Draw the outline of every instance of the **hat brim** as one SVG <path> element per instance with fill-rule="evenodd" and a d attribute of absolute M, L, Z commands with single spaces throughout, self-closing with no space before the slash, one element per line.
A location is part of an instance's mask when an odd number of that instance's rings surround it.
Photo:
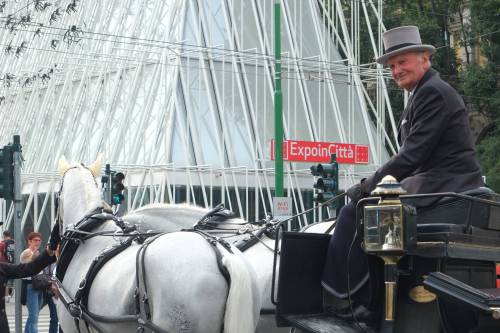
<path fill-rule="evenodd" d="M 434 54 L 436 51 L 435 47 L 431 45 L 421 44 L 423 45 L 414 45 L 403 47 L 401 48 L 385 54 L 376 59 L 376 62 L 383 65 L 387 65 L 388 60 L 392 57 L 401 54 L 411 52 L 418 52 L 427 51 L 431 54 Z"/>

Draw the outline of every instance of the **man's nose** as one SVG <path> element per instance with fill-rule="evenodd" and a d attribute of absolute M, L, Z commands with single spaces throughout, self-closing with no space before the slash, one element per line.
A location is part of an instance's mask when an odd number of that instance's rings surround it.
<path fill-rule="evenodd" d="M 399 65 L 398 67 L 397 65 L 393 67 L 392 66 L 391 70 L 393 77 L 397 77 L 399 75 L 400 71 Z"/>

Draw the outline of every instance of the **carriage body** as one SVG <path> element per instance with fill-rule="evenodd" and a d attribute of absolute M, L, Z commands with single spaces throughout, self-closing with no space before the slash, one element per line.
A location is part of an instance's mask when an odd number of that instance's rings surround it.
<path fill-rule="evenodd" d="M 497 195 L 486 189 L 478 189 L 462 195 L 435 194 L 442 197 L 438 203 L 417 210 L 416 217 L 412 222 L 417 242 L 407 250 L 398 262 L 397 288 L 394 307 L 395 314 L 392 332 L 426 332 L 435 333 L 444 332 L 454 333 L 463 332 L 500 332 L 500 320 L 493 319 L 491 309 L 500 304 L 498 296 L 496 267 L 500 259 L 500 208 L 490 201 L 497 201 Z M 359 326 L 351 321 L 327 315 L 323 310 L 323 293 L 321 279 L 330 235 L 292 232 L 284 232 L 282 236 L 277 295 L 277 310 L 276 317 L 278 326 L 292 326 L 307 332 L 385 332 L 388 327 Z M 371 281 L 373 290 L 377 290 L 383 294 L 384 286 L 383 281 Z M 373 293 L 374 299 L 380 307 L 384 308 L 384 298 Z M 425 280 L 430 274 L 433 278 L 435 272 L 443 273 L 427 285 Z M 404 196 L 403 203 L 411 205 L 416 196 Z M 370 255 L 371 263 L 382 262 L 378 255 Z M 488 199 L 490 203 L 474 201 L 469 197 Z M 474 303 L 467 300 L 477 295 L 483 295 Z M 427 289 L 414 289 L 426 283 Z"/>

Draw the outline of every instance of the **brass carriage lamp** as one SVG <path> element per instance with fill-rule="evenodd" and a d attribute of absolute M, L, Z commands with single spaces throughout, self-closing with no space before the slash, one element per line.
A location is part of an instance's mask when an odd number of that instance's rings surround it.
<path fill-rule="evenodd" d="M 394 303 L 396 294 L 397 272 L 397 262 L 406 252 L 416 245 L 416 229 L 414 208 L 403 205 L 399 196 L 407 193 L 393 176 L 388 175 L 383 178 L 371 195 L 381 197 L 377 205 L 368 205 L 364 207 L 363 215 L 364 249 L 367 253 L 377 255 L 383 259 L 385 264 L 384 276 L 385 284 L 385 316 L 383 332 L 392 332 L 394 328 Z"/>
<path fill-rule="evenodd" d="M 404 212 L 404 208 L 399 196 L 407 193 L 396 180 L 395 178 L 389 175 L 383 178 L 371 194 L 373 196 L 379 196 L 380 199 L 377 205 L 368 205 L 364 207 L 364 247 L 366 252 L 383 256 L 400 256 L 404 255 L 406 248 L 405 229 Z"/>

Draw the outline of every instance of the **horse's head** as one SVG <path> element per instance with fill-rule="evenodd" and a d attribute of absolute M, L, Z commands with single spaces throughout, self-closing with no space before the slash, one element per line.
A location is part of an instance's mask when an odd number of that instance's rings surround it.
<path fill-rule="evenodd" d="M 59 213 L 65 225 L 77 223 L 80 220 L 87 214 L 102 204 L 101 195 L 95 178 L 100 174 L 102 163 L 102 158 L 100 154 L 95 162 L 88 166 L 77 163 L 68 163 L 63 155 L 59 161 L 58 170 L 62 178 L 59 196 Z"/>

